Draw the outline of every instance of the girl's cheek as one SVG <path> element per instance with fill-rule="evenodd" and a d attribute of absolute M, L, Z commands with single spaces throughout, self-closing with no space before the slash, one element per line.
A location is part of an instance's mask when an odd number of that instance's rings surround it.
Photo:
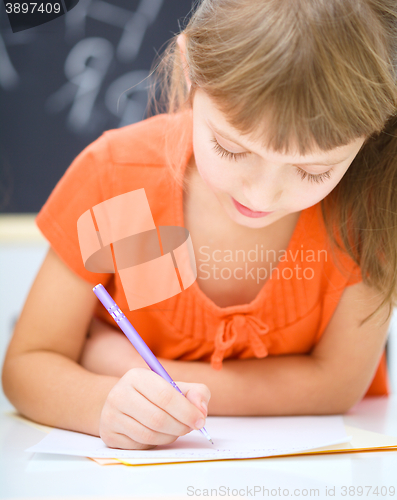
<path fill-rule="evenodd" d="M 215 190 L 224 191 L 230 189 L 230 188 L 234 181 L 231 170 L 224 160 L 220 159 L 219 156 L 212 152 L 204 153 L 197 152 L 199 153 L 195 157 L 197 169 L 201 177 L 206 185 Z"/>
<path fill-rule="evenodd" d="M 210 186 L 212 185 L 212 180 L 213 168 L 210 158 L 206 155 L 199 152 L 195 153 L 195 161 L 198 172 L 205 183 Z"/>

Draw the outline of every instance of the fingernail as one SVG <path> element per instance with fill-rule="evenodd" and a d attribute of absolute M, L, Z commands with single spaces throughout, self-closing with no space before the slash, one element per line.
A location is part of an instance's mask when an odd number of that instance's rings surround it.
<path fill-rule="evenodd" d="M 206 416 L 208 413 L 208 407 L 206 402 L 202 401 L 201 403 L 201 407 L 202 407 L 205 414 Z"/>
<path fill-rule="evenodd" d="M 196 421 L 195 425 L 196 429 L 202 429 L 200 428 L 204 427 L 205 422 L 204 419 L 200 419 Z"/>

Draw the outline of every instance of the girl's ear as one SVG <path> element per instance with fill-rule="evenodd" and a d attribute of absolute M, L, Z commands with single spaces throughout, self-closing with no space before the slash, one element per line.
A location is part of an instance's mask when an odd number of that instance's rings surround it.
<path fill-rule="evenodd" d="M 186 38 L 185 34 L 181 33 L 177 38 L 177 44 L 179 48 L 180 51 L 183 68 L 188 90 L 190 93 L 191 85 L 191 81 L 189 77 L 189 69 L 188 64 L 186 58 Z"/>

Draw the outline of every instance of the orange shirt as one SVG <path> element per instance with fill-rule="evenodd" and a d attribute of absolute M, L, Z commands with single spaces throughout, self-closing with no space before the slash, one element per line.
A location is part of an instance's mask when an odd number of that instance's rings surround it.
<path fill-rule="evenodd" d="M 190 111 L 175 116 L 159 115 L 122 128 L 108 131 L 82 151 L 72 163 L 56 186 L 36 218 L 37 225 L 57 254 L 76 274 L 93 285 L 103 284 L 156 356 L 169 359 L 208 361 L 214 369 L 221 369 L 223 359 L 232 358 L 242 359 L 275 355 L 310 353 L 323 334 L 346 287 L 362 280 L 360 270 L 347 255 L 336 250 L 332 253 L 321 215 L 319 203 L 302 211 L 284 257 L 274 264 L 272 273 L 254 300 L 249 303 L 221 308 L 209 299 L 201 290 L 196 282 L 181 293 L 159 303 L 133 311 L 129 310 L 118 274 L 104 274 L 88 272 L 84 267 L 77 234 L 77 221 L 82 214 L 103 201 L 127 192 L 144 188 L 156 226 L 184 226 L 182 189 L 177 179 L 181 179 L 193 151 L 192 140 L 192 117 Z M 365 396 L 390 394 L 385 352 L 381 357 L 375 376 Z M 98 300 L 94 315 L 114 326 L 114 322 Z M 169 164 L 173 165 L 177 178 L 173 176 Z M 297 265 L 300 272 L 292 272 Z"/>

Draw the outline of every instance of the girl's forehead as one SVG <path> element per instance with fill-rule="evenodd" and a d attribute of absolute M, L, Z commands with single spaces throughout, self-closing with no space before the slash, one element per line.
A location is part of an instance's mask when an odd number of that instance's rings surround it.
<path fill-rule="evenodd" d="M 325 151 L 315 147 L 309 152 L 303 156 L 298 153 L 299 148 L 294 146 L 292 140 L 289 154 L 279 152 L 263 147 L 262 142 L 252 134 L 244 134 L 232 127 L 228 121 L 227 117 L 215 104 L 211 98 L 202 91 L 197 92 L 197 100 L 195 109 L 204 124 L 228 146 L 233 147 L 236 153 L 247 150 L 260 155 L 266 155 L 269 161 L 297 163 L 310 166 L 318 164 L 325 165 L 332 165 L 341 163 L 357 153 L 365 141 L 365 137 L 360 137 L 345 145 L 341 146 Z M 271 122 L 264 111 L 261 131 L 264 135 L 270 126 L 271 128 Z"/>

